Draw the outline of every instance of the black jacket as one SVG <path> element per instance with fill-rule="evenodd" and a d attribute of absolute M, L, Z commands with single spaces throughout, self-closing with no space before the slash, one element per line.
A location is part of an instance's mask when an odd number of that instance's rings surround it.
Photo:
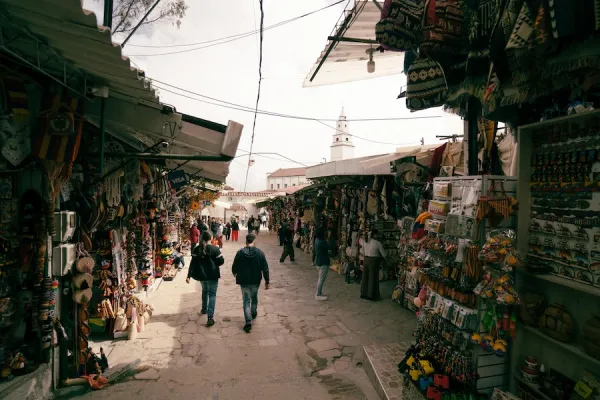
<path fill-rule="evenodd" d="M 213 236 L 216 235 L 216 234 L 218 230 L 218 225 L 220 225 L 216 222 L 212 222 L 210 225 L 211 232 L 213 233 Z"/>
<path fill-rule="evenodd" d="M 220 279 L 220 267 L 224 262 L 224 258 L 220 250 L 217 246 L 207 244 L 205 248 L 205 252 L 203 253 L 200 245 L 195 248 L 192 254 L 192 258 L 188 272 L 188 277 L 198 281 L 207 281 Z"/>
<path fill-rule="evenodd" d="M 320 266 L 329 266 L 330 264 L 329 253 L 328 255 L 329 248 L 328 244 L 325 240 L 321 239 L 315 239 L 315 265 Z"/>
<path fill-rule="evenodd" d="M 294 231 L 292 227 L 289 224 L 285 229 L 282 234 L 283 243 L 286 244 L 293 244 Z"/>
<path fill-rule="evenodd" d="M 255 247 L 245 247 L 238 251 L 233 262 L 232 269 L 232 273 L 236 278 L 236 283 L 243 286 L 250 285 L 260 285 L 262 278 L 264 277 L 266 283 L 269 284 L 269 270 L 265 255 L 261 250 Z"/>
<path fill-rule="evenodd" d="M 233 231 L 237 231 L 240 230 L 239 225 L 237 221 L 234 221 L 232 224 L 232 229 Z"/>
<path fill-rule="evenodd" d="M 203 221 L 198 225 L 198 229 L 199 229 L 201 233 L 205 233 L 203 232 L 208 231 L 208 227 Z"/>

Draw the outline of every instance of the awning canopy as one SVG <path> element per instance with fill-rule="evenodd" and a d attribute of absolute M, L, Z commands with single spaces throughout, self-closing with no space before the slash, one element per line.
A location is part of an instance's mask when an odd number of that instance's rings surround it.
<path fill-rule="evenodd" d="M 100 127 L 101 97 L 105 98 L 107 132 L 137 149 L 142 150 L 154 144 L 165 136 L 170 137 L 180 126 L 181 116 L 174 111 L 174 107 L 162 104 L 146 79 L 144 72 L 132 67 L 128 58 L 122 55 L 120 45 L 113 44 L 111 32 L 107 27 L 99 26 L 95 14 L 82 8 L 80 0 L 0 0 L 0 21 L 1 35 L 6 40 L 0 41 L 0 51 L 7 53 L 83 97 L 87 99 L 84 112 L 87 120 L 95 126 Z"/>
<path fill-rule="evenodd" d="M 366 161 L 379 158 L 386 155 L 384 154 L 341 160 L 320 164 L 307 168 L 306 172 L 306 176 L 308 179 L 312 179 L 331 176 L 347 176 L 370 175 L 387 175 L 391 174 L 391 170 L 389 166 L 376 168 L 368 168 L 362 163 Z"/>
<path fill-rule="evenodd" d="M 94 88 L 107 85 L 110 97 L 122 97 L 136 104 L 146 104 L 162 109 L 154 92 L 144 78 L 144 72 L 130 66 L 130 59 L 121 55 L 121 46 L 113 44 L 110 30 L 106 27 L 99 26 L 94 13 L 82 9 L 81 0 L 0 0 L 0 15 L 3 34 L 12 31 L 14 35 L 0 43 L 0 48 L 31 63 L 33 67 L 56 78 L 66 85 L 83 91 L 88 98 L 94 98 Z"/>
<path fill-rule="evenodd" d="M 243 125 L 230 120 L 227 125 L 224 125 L 183 114 L 181 128 L 173 138 L 167 138 L 173 145 L 169 147 L 168 153 L 173 154 L 199 155 L 206 156 L 223 156 L 224 161 L 167 161 L 167 167 L 171 169 L 178 168 L 195 177 L 199 177 L 218 182 L 224 182 L 229 172 L 230 161 L 235 155 L 242 133 Z"/>
<path fill-rule="evenodd" d="M 305 79 L 302 87 L 311 87 L 350 82 L 398 74 L 402 73 L 404 66 L 404 53 L 396 52 L 374 52 L 375 70 L 372 74 L 367 72 L 367 63 L 369 59 L 369 49 L 375 49 L 379 47 L 375 37 L 375 25 L 381 19 L 380 0 L 355 0 L 353 5 L 347 8 L 336 24 L 330 36 L 324 49 Z"/>

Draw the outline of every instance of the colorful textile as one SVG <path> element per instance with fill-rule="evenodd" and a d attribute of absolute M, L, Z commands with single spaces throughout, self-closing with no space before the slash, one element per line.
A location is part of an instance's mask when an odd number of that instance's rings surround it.
<path fill-rule="evenodd" d="M 448 89 L 444 72 L 440 64 L 433 60 L 428 58 L 418 58 L 410 67 L 408 73 L 406 101 L 407 108 L 411 110 L 420 110 L 443 105 Z"/>
<path fill-rule="evenodd" d="M 34 143 L 33 155 L 41 159 L 67 163 L 74 162 L 77 156 L 81 141 L 83 122 L 82 113 L 83 102 L 79 102 L 77 98 L 73 97 L 64 92 L 60 94 L 53 93 L 46 97 L 45 102 L 42 107 L 42 111 L 40 119 L 40 131 Z"/>
<path fill-rule="evenodd" d="M 376 39 L 382 46 L 386 50 L 400 51 L 415 50 L 418 46 L 421 33 L 421 21 L 423 13 L 423 4 L 422 0 L 386 0 L 383 8 L 381 20 L 376 24 Z"/>

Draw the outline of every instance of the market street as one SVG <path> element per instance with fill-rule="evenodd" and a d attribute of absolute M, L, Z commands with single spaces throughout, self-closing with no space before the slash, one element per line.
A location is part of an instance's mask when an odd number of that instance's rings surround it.
<path fill-rule="evenodd" d="M 271 289 L 265 292 L 263 283 L 259 292 L 259 315 L 250 334 L 244 333 L 241 292 L 231 274 L 231 263 L 245 236 L 242 230 L 239 244 L 225 243 L 223 251 L 226 262 L 221 268 L 223 278 L 219 283 L 215 315 L 216 325 L 210 328 L 205 327 L 206 317 L 197 315 L 200 308 L 200 285 L 196 281 L 187 286 L 185 280 L 187 269 L 181 271 L 173 282 L 164 282 L 148 302 L 155 305 L 155 312 L 145 331 L 134 341 L 120 340 L 114 348 L 105 347 L 110 351 L 109 362 L 112 369 L 140 359 L 140 365 L 150 369 L 124 381 L 85 395 L 92 399 L 113 399 L 119 396 L 140 399 L 162 399 L 167 398 L 194 399 L 379 399 L 362 368 L 362 346 L 367 344 L 410 342 L 416 321 L 414 315 L 389 300 L 394 281 L 381 283 L 383 301 L 371 302 L 359 299 L 359 284 L 345 284 L 343 276 L 330 272 L 323 291 L 329 296 L 329 301 L 317 302 L 314 297 L 317 274 L 309 256 L 297 250 L 297 264 L 280 265 L 278 260 L 282 248 L 276 245 L 276 237 L 265 232 L 258 235 L 257 246 L 266 253 L 271 273 Z"/>

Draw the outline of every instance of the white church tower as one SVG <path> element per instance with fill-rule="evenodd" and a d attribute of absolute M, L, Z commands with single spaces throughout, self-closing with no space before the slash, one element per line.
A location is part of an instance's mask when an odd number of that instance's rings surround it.
<path fill-rule="evenodd" d="M 331 147 L 331 153 L 330 157 L 331 161 L 337 161 L 354 157 L 354 146 L 352 140 L 352 136 L 349 132 L 349 123 L 346 118 L 344 111 L 342 107 L 341 114 L 336 125 L 336 132 L 334 133 Z"/>

